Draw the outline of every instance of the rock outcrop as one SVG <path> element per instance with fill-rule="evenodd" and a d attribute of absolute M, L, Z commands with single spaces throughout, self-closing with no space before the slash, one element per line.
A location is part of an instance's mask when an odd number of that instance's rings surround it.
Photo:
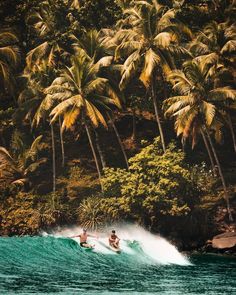
<path fill-rule="evenodd" d="M 215 236 L 212 240 L 212 248 L 217 249 L 228 249 L 232 248 L 236 246 L 236 232 L 227 232 L 229 233 L 225 233 Z"/>

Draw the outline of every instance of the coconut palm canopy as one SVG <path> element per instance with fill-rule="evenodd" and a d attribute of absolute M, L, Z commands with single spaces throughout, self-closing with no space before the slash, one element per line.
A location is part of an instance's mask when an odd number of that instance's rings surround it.
<path fill-rule="evenodd" d="M 9 91 L 12 94 L 14 90 L 15 86 L 15 81 L 13 73 L 19 64 L 20 60 L 20 53 L 19 49 L 18 44 L 19 41 L 17 37 L 13 32 L 9 31 L 3 31 L 1 32 L 0 33 L 0 85 L 1 89 Z"/>
<path fill-rule="evenodd" d="M 218 64 L 222 66 L 226 66 L 235 63 L 236 41 L 236 29 L 235 24 L 231 24 L 227 22 L 222 23 L 218 23 L 214 21 L 207 25 L 204 29 L 193 41 L 190 45 L 190 49 L 193 54 L 199 58 L 197 59 L 206 61 L 210 64 Z"/>
<path fill-rule="evenodd" d="M 118 44 L 115 55 L 115 59 L 125 58 L 122 73 L 122 78 L 120 84 L 121 89 L 126 86 L 135 73 L 140 72 L 139 78 L 147 88 L 150 85 L 154 71 L 158 68 L 162 70 L 166 75 L 174 66 L 174 62 L 171 58 L 171 52 L 186 53 L 185 49 L 177 45 L 181 38 L 181 33 L 191 35 L 191 33 L 189 29 L 175 19 L 175 9 L 170 9 L 155 2 L 152 5 L 152 1 L 135 1 L 133 7 L 124 10 L 125 19 L 121 29 L 118 30 L 114 41 Z"/>
<path fill-rule="evenodd" d="M 101 123 L 105 128 L 107 125 L 101 110 L 108 110 L 110 105 L 120 106 L 119 99 L 114 95 L 110 97 L 108 91 L 112 91 L 110 87 L 107 79 L 99 77 L 98 75 L 101 65 L 100 60 L 95 64 L 82 49 L 77 52 L 77 55 L 72 57 L 72 67 L 68 68 L 65 68 L 61 75 L 54 80 L 51 86 L 46 89 L 45 92 L 47 96 L 46 100 L 51 101 L 59 100 L 61 102 L 51 111 L 52 123 L 56 120 L 58 116 L 63 115 L 64 119 L 63 124 L 63 128 L 70 128 L 75 122 L 79 116 L 84 116 L 88 118 L 96 128 Z"/>
<path fill-rule="evenodd" d="M 34 67 L 40 65 L 46 58 L 48 65 L 53 66 L 57 63 L 62 56 L 67 55 L 65 48 L 62 48 L 69 33 L 67 30 L 70 26 L 70 22 L 66 15 L 66 8 L 63 2 L 57 1 L 56 3 L 50 0 L 51 1 L 43 1 L 39 3 L 39 5 L 32 9 L 28 12 L 26 17 L 26 21 L 31 31 L 38 36 L 37 45 L 33 48 L 27 53 L 26 62 L 26 66 L 25 71 L 31 71 Z"/>
<path fill-rule="evenodd" d="M 197 136 L 202 126 L 212 127 L 217 122 L 219 113 L 217 106 L 227 101 L 232 102 L 236 100 L 236 91 L 230 87 L 224 87 L 214 88 L 214 76 L 212 76 L 212 68 L 206 63 L 195 61 L 188 61 L 183 66 L 183 70 L 175 70 L 169 75 L 169 79 L 173 86 L 173 90 L 179 95 L 168 98 L 165 102 L 167 107 L 166 114 L 175 118 L 175 126 L 177 135 L 181 135 L 185 138 L 192 136 L 193 147 L 196 143 Z"/>

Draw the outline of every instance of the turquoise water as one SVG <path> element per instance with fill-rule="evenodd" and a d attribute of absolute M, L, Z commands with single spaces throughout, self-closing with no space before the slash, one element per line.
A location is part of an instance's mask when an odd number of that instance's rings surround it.
<path fill-rule="evenodd" d="M 0 238 L 0 294 L 39 294 L 58 294 L 62 295 L 83 294 L 92 295 L 101 294 L 106 295 L 121 294 L 229 294 L 236 294 L 236 259 L 211 255 L 193 256 L 188 259 L 180 254 L 176 249 L 163 239 L 155 240 L 150 238 L 151 246 L 155 242 L 161 245 L 153 248 L 149 256 L 148 249 L 145 245 L 151 236 L 147 236 L 144 245 L 139 242 L 122 241 L 123 253 L 115 254 L 103 246 L 105 240 L 96 242 L 97 251 L 89 252 L 81 249 L 77 241 L 63 237 L 34 237 L 12 238 Z M 162 260 L 158 253 L 155 257 L 155 250 L 169 257 Z"/>

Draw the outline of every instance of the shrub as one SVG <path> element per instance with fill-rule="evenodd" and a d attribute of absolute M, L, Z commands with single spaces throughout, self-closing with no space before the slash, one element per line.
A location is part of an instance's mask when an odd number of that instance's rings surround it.
<path fill-rule="evenodd" d="M 197 200 L 198 190 L 191 178 L 191 174 L 184 160 L 184 153 L 176 148 L 175 144 L 171 143 L 164 154 L 163 153 L 159 137 L 151 144 L 146 146 L 137 154 L 129 160 L 130 166 L 130 170 L 109 168 L 104 170 L 104 176 L 102 181 L 105 197 L 113 201 L 104 201 L 103 206 L 112 206 L 109 208 L 102 208 L 106 212 L 110 211 L 110 215 L 115 211 L 114 216 L 122 214 L 134 219 L 151 223 L 157 221 L 159 217 L 164 215 L 177 216 L 186 215 L 190 212 L 193 205 Z"/>
<path fill-rule="evenodd" d="M 0 235 L 17 235 L 28 234 L 32 235 L 37 233 L 41 230 L 50 227 L 62 224 L 70 223 L 73 216 L 71 216 L 71 210 L 68 205 L 60 203 L 59 198 L 61 196 L 54 194 L 49 194 L 44 196 L 40 196 L 27 193 L 20 192 L 12 198 L 11 196 L 4 199 L 0 204 Z"/>

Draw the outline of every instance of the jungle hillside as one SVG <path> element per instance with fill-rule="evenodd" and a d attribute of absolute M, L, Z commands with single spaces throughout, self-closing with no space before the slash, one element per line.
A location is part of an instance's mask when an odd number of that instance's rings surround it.
<path fill-rule="evenodd" d="M 78 224 L 95 231 L 108 224 L 126 221 L 139 224 L 174 241 L 180 249 L 196 249 L 205 245 L 215 234 L 235 232 L 236 206 L 236 70 L 236 2 L 232 0 L 80 0 L 1 0 L 0 5 L 0 213 L 0 236 L 33 235 L 52 228 Z"/>

